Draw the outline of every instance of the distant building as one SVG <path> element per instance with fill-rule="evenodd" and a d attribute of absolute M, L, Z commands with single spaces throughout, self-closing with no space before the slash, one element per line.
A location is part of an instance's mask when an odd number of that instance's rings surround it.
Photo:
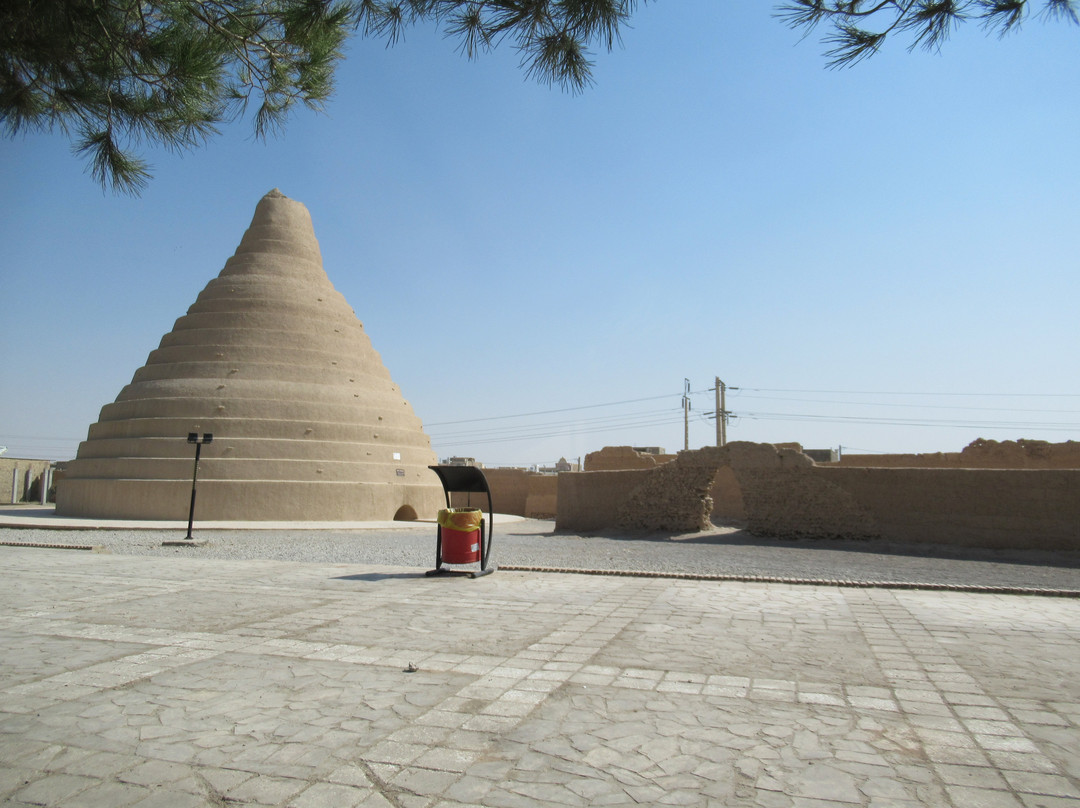
<path fill-rule="evenodd" d="M 541 473 L 546 473 L 550 474 L 554 473 L 576 471 L 580 471 L 580 464 L 568 462 L 564 456 L 552 466 L 544 467 L 538 467 L 537 471 Z"/>
<path fill-rule="evenodd" d="M 48 494 L 52 484 L 55 464 L 50 460 L 3 457 L 0 461 L 0 505 L 16 504 L 22 502 L 32 502 L 44 504 L 47 500 L 42 497 L 42 492 Z"/>
<path fill-rule="evenodd" d="M 482 463 L 477 462 L 475 458 L 471 457 L 450 457 L 441 461 L 443 465 L 456 466 L 470 466 L 480 468 L 484 467 Z"/>

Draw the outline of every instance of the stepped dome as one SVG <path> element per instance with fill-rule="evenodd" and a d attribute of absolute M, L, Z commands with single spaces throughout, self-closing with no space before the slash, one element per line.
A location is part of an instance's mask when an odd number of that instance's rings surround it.
<path fill-rule="evenodd" d="M 188 433 L 213 434 L 213 441 L 201 447 L 196 514 L 198 520 L 385 520 L 397 518 L 432 518 L 445 503 L 439 478 L 427 467 L 438 462 L 422 425 L 381 360 L 352 309 L 327 278 L 308 210 L 275 189 L 262 198 L 237 250 L 113 401 L 105 406 L 57 486 L 57 514 L 86 517 L 184 520 L 188 516 L 195 448 L 187 442 Z"/>

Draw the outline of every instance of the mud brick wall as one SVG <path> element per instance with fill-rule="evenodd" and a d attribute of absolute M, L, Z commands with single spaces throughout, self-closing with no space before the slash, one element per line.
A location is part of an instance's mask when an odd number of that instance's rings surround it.
<path fill-rule="evenodd" d="M 630 496 L 645 480 L 652 470 L 617 470 L 616 471 L 574 472 L 559 474 L 557 487 L 558 507 L 556 518 L 556 529 L 560 531 L 579 532 L 612 529 L 619 525 L 622 511 Z"/>
<path fill-rule="evenodd" d="M 815 475 L 812 468 L 749 468 L 735 470 L 734 474 L 741 490 L 745 511 L 747 529 L 754 534 L 785 538 L 832 537 L 862 539 L 880 536 L 879 529 L 873 514 L 840 485 Z"/>
<path fill-rule="evenodd" d="M 492 495 L 493 510 L 498 513 L 524 515 L 528 490 L 527 472 L 519 469 L 482 469 Z M 468 507 L 471 498 L 471 506 L 487 509 L 487 500 L 484 494 L 454 492 L 451 496 L 452 507 Z"/>
<path fill-rule="evenodd" d="M 557 475 L 540 474 L 519 469 L 508 469 L 492 468 L 482 469 L 492 494 L 492 501 L 495 512 L 535 518 L 551 519 L 555 517 L 557 493 Z M 452 507 L 468 507 L 470 494 L 456 492 L 451 495 Z M 471 506 L 487 508 L 486 495 L 473 493 L 471 497 Z"/>
<path fill-rule="evenodd" d="M 528 476 L 528 491 L 525 504 L 524 516 L 537 519 L 554 519 L 557 512 L 557 501 L 558 475 L 546 475 L 535 474 Z"/>
<path fill-rule="evenodd" d="M 1071 441 L 1056 443 L 1035 440 L 997 441 L 978 439 L 959 452 L 883 455 L 844 455 L 838 463 L 829 465 L 847 467 L 908 468 L 974 468 L 997 469 L 1080 469 L 1080 441 Z"/>
<path fill-rule="evenodd" d="M 586 471 L 619 470 L 653 468 L 671 461 L 676 457 L 670 454 L 656 455 L 636 451 L 630 446 L 618 446 L 614 447 L 605 447 L 599 451 L 588 453 L 585 458 L 585 463 L 584 467 Z"/>
<path fill-rule="evenodd" d="M 920 469 L 871 469 L 815 468 L 812 475 L 845 490 L 867 512 L 873 515 L 877 535 L 897 541 L 942 543 L 956 546 L 1053 550 L 1080 550 L 1080 470 Z"/>
<path fill-rule="evenodd" d="M 715 467 L 682 465 L 676 462 L 664 465 L 647 474 L 639 486 L 631 492 L 619 510 L 619 528 L 637 530 L 688 532 L 703 530 L 710 527 L 713 502 L 709 492 L 717 471 Z"/>
<path fill-rule="evenodd" d="M 734 472 L 730 466 L 721 466 L 717 470 L 709 493 L 713 503 L 712 521 L 717 524 L 740 526 L 745 525 L 746 511 L 742 491 Z"/>
<path fill-rule="evenodd" d="M 680 531 L 701 529 L 702 504 L 723 493 L 723 512 L 736 519 L 740 509 L 747 528 L 755 534 L 791 538 L 877 538 L 908 543 L 931 543 L 967 547 L 1055 550 L 1080 550 L 1080 469 L 845 468 L 833 465 L 818 466 L 800 452 L 764 444 L 743 443 L 680 453 L 674 462 L 652 469 L 560 474 L 557 530 L 643 529 Z M 720 508 L 713 501 L 713 520 L 717 520 Z"/>

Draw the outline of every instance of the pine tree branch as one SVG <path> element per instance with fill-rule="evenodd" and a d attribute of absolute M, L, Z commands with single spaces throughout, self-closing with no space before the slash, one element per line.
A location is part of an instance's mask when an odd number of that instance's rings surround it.
<path fill-rule="evenodd" d="M 535 81 L 578 93 L 593 83 L 593 49 L 613 49 L 639 0 L 3 0 L 0 4 L 0 125 L 10 136 L 26 129 L 59 129 L 75 140 L 74 148 L 89 159 L 91 173 L 104 185 L 135 193 L 149 177 L 145 163 L 131 154 L 131 146 L 145 143 L 179 151 L 201 145 L 224 122 L 246 114 L 249 105 L 258 104 L 251 118 L 259 138 L 282 127 L 299 103 L 318 110 L 333 91 L 335 69 L 350 31 L 386 38 L 388 46 L 400 40 L 409 26 L 427 22 L 457 41 L 463 54 L 471 59 L 504 43 L 519 51 L 521 69 Z M 790 26 L 808 33 L 823 22 L 832 27 L 824 38 L 829 67 L 849 67 L 877 53 L 891 36 L 908 36 L 910 48 L 939 49 L 962 22 L 972 18 L 1003 36 L 1021 26 L 1030 0 L 783 0 L 776 14 Z M 1076 0 L 1043 0 L 1042 16 L 1048 20 L 1080 23 Z"/>

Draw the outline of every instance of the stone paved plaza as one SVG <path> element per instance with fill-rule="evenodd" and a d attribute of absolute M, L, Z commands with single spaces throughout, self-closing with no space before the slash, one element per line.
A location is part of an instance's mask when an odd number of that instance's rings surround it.
<path fill-rule="evenodd" d="M 483 578 L 425 578 L 421 569 L 364 565 L 142 557 L 3 546 L 0 627 L 0 803 L 81 808 L 236 806 L 397 806 L 401 808 L 656 805 L 824 808 L 828 806 L 998 808 L 1056 808 L 1080 804 L 1080 599 L 1062 597 L 501 571 Z"/>

